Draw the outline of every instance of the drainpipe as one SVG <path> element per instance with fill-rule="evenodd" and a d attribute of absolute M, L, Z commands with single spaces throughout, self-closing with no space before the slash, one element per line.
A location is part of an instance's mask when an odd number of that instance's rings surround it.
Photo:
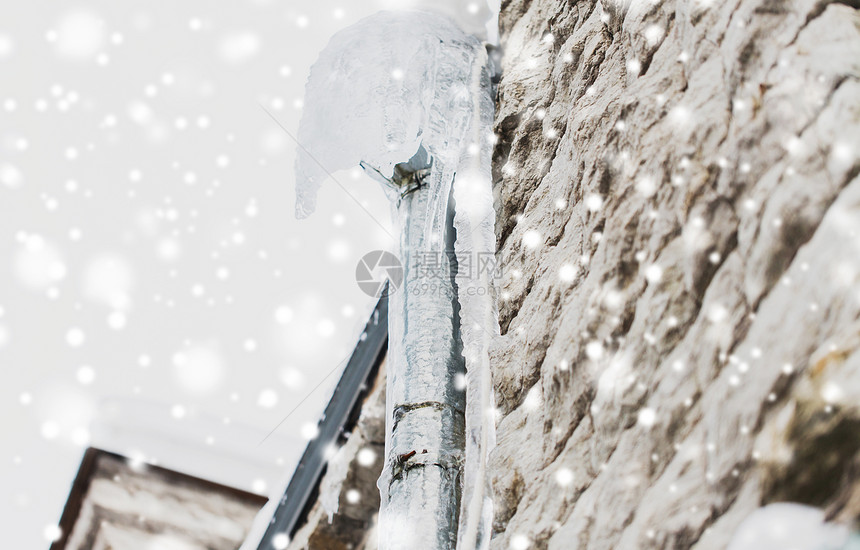
<path fill-rule="evenodd" d="M 489 163 L 493 109 L 485 48 L 475 37 L 467 35 L 447 18 L 424 12 L 381 12 L 335 34 L 312 68 L 306 90 L 306 102 L 297 140 L 301 152 L 296 161 L 297 216 L 305 217 L 313 211 L 319 186 L 335 170 L 360 165 L 381 184 L 391 198 L 397 248 L 404 270 L 404 285 L 389 296 L 389 342 L 386 429 L 386 464 L 378 483 L 380 489 L 379 544 L 380 550 L 454 550 L 459 535 L 461 550 L 484 549 L 488 543 L 492 503 L 485 489 L 486 457 L 492 443 L 493 423 L 484 412 L 492 405 L 487 349 L 490 335 L 497 333 L 490 281 L 485 276 L 454 279 L 458 268 L 453 250 L 456 239 L 459 254 L 494 254 L 493 215 Z M 452 188 L 459 210 L 454 216 Z"/>
<path fill-rule="evenodd" d="M 442 234 L 425 234 L 426 218 L 436 210 L 428 185 L 405 194 L 395 206 L 400 226 L 400 248 L 404 272 L 403 288 L 389 298 L 391 307 L 396 308 L 389 317 L 389 358 L 386 401 L 388 413 L 385 468 L 378 482 L 381 496 L 379 549 L 384 550 L 452 550 L 456 547 L 465 441 L 465 395 L 462 384 L 465 369 L 459 333 L 459 307 L 455 277 L 457 270 L 454 248 L 453 210 L 450 199 Z"/>

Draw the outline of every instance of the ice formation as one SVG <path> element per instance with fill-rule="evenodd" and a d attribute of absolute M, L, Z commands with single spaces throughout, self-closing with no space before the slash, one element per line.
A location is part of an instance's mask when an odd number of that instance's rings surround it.
<path fill-rule="evenodd" d="M 327 467 L 327 472 L 320 485 L 320 494 L 319 501 L 328 518 L 330 524 L 339 508 L 339 504 L 340 496 L 343 490 L 343 485 L 348 475 L 350 463 L 343 446 L 332 453 L 333 455 L 328 462 Z"/>
<path fill-rule="evenodd" d="M 488 356 L 489 340 L 499 333 L 493 285 L 495 241 L 490 169 L 493 108 L 488 57 L 484 45 L 444 17 L 425 12 L 380 12 L 335 35 L 311 70 L 306 90 L 305 111 L 297 136 L 302 150 L 296 158 L 297 217 L 305 217 L 314 210 L 317 190 L 331 172 L 361 165 L 391 180 L 399 163 L 430 165 L 420 200 L 411 209 L 422 214 L 406 220 L 403 195 L 391 186 L 383 186 L 391 199 L 394 224 L 402 236 L 398 255 L 405 264 L 413 247 L 443 253 L 449 221 L 449 197 L 454 196 L 455 254 L 472 262 L 470 275 L 456 277 L 460 332 L 466 371 L 465 450 L 457 548 L 485 548 L 489 543 L 492 503 L 486 477 L 487 456 L 494 443 L 493 399 Z M 431 389 L 430 372 L 417 372 L 411 359 L 431 347 L 435 331 L 443 329 L 454 311 L 410 321 L 410 339 L 406 340 L 407 290 L 390 295 L 389 395 L 417 393 L 395 373 L 410 371 L 420 378 L 407 383 Z M 398 451 L 389 431 L 385 450 L 389 464 Z M 427 305 L 433 298 L 421 295 L 410 300 Z M 389 399 L 388 419 L 394 413 Z"/>

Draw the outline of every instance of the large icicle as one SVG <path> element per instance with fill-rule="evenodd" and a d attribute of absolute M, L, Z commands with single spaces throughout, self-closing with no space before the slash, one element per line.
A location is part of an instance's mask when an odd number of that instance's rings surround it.
<path fill-rule="evenodd" d="M 410 163 L 409 170 L 421 169 L 428 153 L 431 163 L 422 190 L 406 195 L 385 186 L 392 200 L 392 215 L 401 239 L 397 253 L 408 272 L 418 254 L 437 254 L 446 258 L 456 229 L 455 251 L 460 271 L 442 295 L 414 292 L 420 283 L 407 278 L 406 287 L 390 296 L 386 468 L 379 482 L 382 495 L 380 548 L 451 548 L 455 539 L 459 549 L 487 548 L 492 517 L 492 501 L 486 474 L 487 456 L 494 443 L 493 399 L 488 356 L 489 340 L 499 332 L 492 284 L 495 238 L 490 173 L 491 132 L 493 113 L 486 49 L 476 38 L 465 34 L 446 18 L 423 12 L 382 12 L 336 34 L 311 70 L 306 90 L 305 110 L 298 136 L 303 151 L 297 156 L 297 216 L 304 217 L 314 210 L 317 190 L 328 173 L 360 164 L 381 179 L 394 177 L 398 164 Z M 389 502 L 388 490 L 406 455 L 408 460 L 439 466 L 444 471 L 436 486 L 452 486 L 462 496 L 460 509 L 454 511 L 451 526 L 459 525 L 459 533 L 448 532 L 437 546 L 426 540 L 438 536 L 392 520 L 410 505 L 407 496 L 392 490 L 397 502 Z M 424 419 L 446 433 L 430 434 L 404 420 L 418 402 L 447 403 Z M 462 445 L 465 434 L 465 465 L 461 450 L 441 454 L 408 447 Z M 455 375 L 465 362 L 467 384 L 466 397 L 454 388 Z M 444 349 L 461 349 L 464 357 L 445 357 Z M 452 223 L 449 201 L 453 189 L 455 208 Z M 399 423 L 396 437 L 391 435 L 396 412 Z M 430 507 L 434 496 L 422 494 Z"/>
<path fill-rule="evenodd" d="M 494 116 L 494 105 L 491 93 L 490 65 L 485 49 L 480 54 L 474 65 L 471 92 L 473 103 L 472 117 L 465 150 L 461 152 L 460 167 L 453 185 L 455 208 L 454 224 L 456 231 L 455 251 L 458 257 L 466 256 L 476 263 L 471 274 L 458 278 L 458 297 L 460 308 L 460 329 L 467 379 L 466 418 L 466 455 L 461 515 L 457 546 L 462 550 L 476 548 L 487 549 L 492 532 L 493 504 L 487 466 L 490 451 L 495 445 L 495 403 L 489 358 L 490 341 L 499 334 L 494 278 L 497 272 L 495 262 L 495 212 L 493 204 L 491 166 L 493 140 L 492 127 Z"/>

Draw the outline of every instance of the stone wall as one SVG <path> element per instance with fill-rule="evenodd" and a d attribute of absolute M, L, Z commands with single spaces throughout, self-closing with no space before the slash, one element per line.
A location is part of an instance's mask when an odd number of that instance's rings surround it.
<path fill-rule="evenodd" d="M 793 0 L 513 0 L 502 2 L 501 22 L 504 69 L 499 91 L 494 162 L 498 213 L 499 260 L 504 269 L 500 315 L 503 336 L 492 351 L 498 411 L 498 444 L 491 461 L 497 506 L 492 548 L 574 549 L 725 548 L 741 521 L 760 506 L 781 500 L 823 507 L 832 521 L 860 519 L 860 159 L 860 3 L 853 1 Z"/>

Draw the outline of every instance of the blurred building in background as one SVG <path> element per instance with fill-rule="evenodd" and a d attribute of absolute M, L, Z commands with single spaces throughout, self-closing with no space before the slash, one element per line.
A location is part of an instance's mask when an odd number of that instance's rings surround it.
<path fill-rule="evenodd" d="M 265 497 L 127 458 L 91 447 L 85 454 L 65 508 L 60 524 L 62 536 L 49 548 L 59 550 L 234 550 L 241 545 L 257 513 L 267 501 Z"/>

